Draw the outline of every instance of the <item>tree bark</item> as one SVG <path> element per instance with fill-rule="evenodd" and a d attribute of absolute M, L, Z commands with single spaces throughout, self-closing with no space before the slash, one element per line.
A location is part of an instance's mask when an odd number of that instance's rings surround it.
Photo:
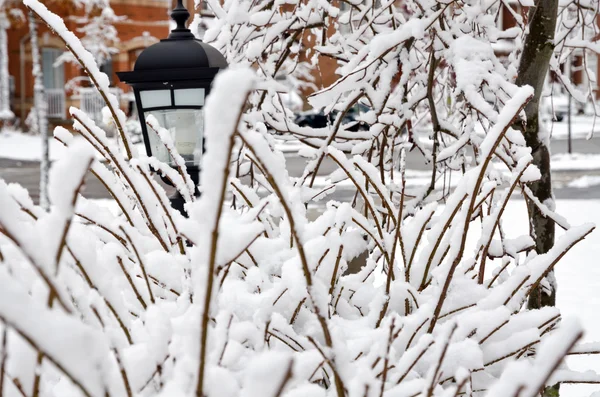
<path fill-rule="evenodd" d="M 50 163 L 49 160 L 49 154 L 47 104 L 45 97 L 45 92 L 43 80 L 43 73 L 40 58 L 40 52 L 38 44 L 37 23 L 34 13 L 30 11 L 29 16 L 29 21 L 31 41 L 32 60 L 33 68 L 32 72 L 34 79 L 34 108 L 37 125 L 42 143 L 42 153 L 40 167 L 40 205 L 44 210 L 48 210 L 50 206 L 48 194 L 48 184 Z"/>
<path fill-rule="evenodd" d="M 529 15 L 529 32 L 525 40 L 524 49 L 520 62 L 516 84 L 520 86 L 529 85 L 535 89 L 534 97 L 525 108 L 527 122 L 525 126 L 520 126 L 528 146 L 532 149 L 533 162 L 541 171 L 541 180 L 528 184 L 535 196 L 543 203 L 553 206 L 553 199 L 550 166 L 550 154 L 548 138 L 540 135 L 539 122 L 539 104 L 552 53 L 554 48 L 553 44 L 558 8 L 558 0 L 536 0 L 536 6 L 531 8 Z M 554 244 L 555 227 L 554 222 L 542 214 L 535 204 L 528 202 L 528 206 L 531 234 L 535 242 L 537 254 L 547 253 Z M 535 292 L 529 297 L 529 308 L 535 308 L 555 304 L 555 289 L 549 294 L 537 288 Z"/>
<path fill-rule="evenodd" d="M 549 138 L 540 134 L 539 106 L 542 92 L 550 61 L 554 48 L 554 39 L 558 10 L 558 0 L 536 0 L 536 6 L 531 8 L 529 12 L 529 31 L 525 39 L 524 47 L 519 66 L 516 84 L 520 86 L 529 85 L 534 88 L 534 96 L 525 109 L 527 120 L 526 124 L 517 126 L 523 132 L 527 146 L 531 148 L 533 159 L 533 164 L 539 168 L 541 175 L 541 180 L 528 184 L 536 199 L 552 208 L 554 207 L 551 178 Z M 548 252 L 553 247 L 555 236 L 555 225 L 553 221 L 545 216 L 534 203 L 528 200 L 527 204 L 529 217 L 530 233 L 535 242 L 536 253 L 541 254 Z M 549 290 L 539 285 L 534 288 L 528 300 L 528 309 L 538 309 L 545 306 L 556 306 L 556 286 L 554 274 L 550 273 L 546 278 L 550 288 Z M 544 389 L 543 396 L 558 396 L 558 385 Z"/>

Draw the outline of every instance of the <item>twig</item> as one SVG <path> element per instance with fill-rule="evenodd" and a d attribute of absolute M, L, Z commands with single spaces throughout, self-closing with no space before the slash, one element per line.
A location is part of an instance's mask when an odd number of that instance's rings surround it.
<path fill-rule="evenodd" d="M 55 358 L 50 355 L 45 351 L 24 331 L 20 329 L 1 314 L 0 315 L 0 320 L 2 320 L 6 326 L 8 326 L 11 328 L 28 343 L 32 346 L 31 347 L 37 351 L 45 357 L 51 362 L 64 374 L 71 380 L 75 386 L 77 386 L 86 397 L 92 397 L 93 395 L 85 386 L 64 367 Z"/>
<path fill-rule="evenodd" d="M 46 24 L 48 28 L 58 36 L 62 40 L 66 47 L 72 54 L 86 73 L 102 97 L 110 112 L 121 137 L 121 140 L 125 149 L 126 157 L 128 160 L 132 158 L 132 153 L 129 145 L 129 141 L 120 122 L 117 112 L 113 107 L 108 95 L 113 95 L 105 93 L 96 79 L 94 74 L 90 72 L 85 64 L 78 54 L 73 49 L 66 38 L 64 38 L 60 32 L 56 32 L 51 24 L 39 14 L 35 11 L 28 7 L 27 8 Z"/>
<path fill-rule="evenodd" d="M 428 329 L 428 333 L 432 333 L 435 327 L 450 286 L 454 273 L 462 257 L 466 241 L 471 216 L 474 206 L 476 198 L 476 194 L 480 188 L 488 166 L 492 159 L 494 153 L 507 131 L 524 108 L 534 95 L 529 95 L 522 103 L 518 104 L 518 108 L 516 112 L 511 112 L 512 118 L 509 123 L 504 124 L 496 139 L 493 143 L 488 153 L 483 162 L 480 166 L 478 176 L 474 187 L 471 193 L 471 200 L 468 209 L 467 215 L 464 222 L 464 229 L 462 235 L 460 246 L 447 274 L 440 294 L 434 310 L 433 316 Z M 508 109 L 506 106 L 503 110 Z"/>
<path fill-rule="evenodd" d="M 134 283 L 130 275 L 125 268 L 123 262 L 122 258 L 119 256 L 117 256 L 117 261 L 120 267 L 130 286 L 136 297 L 144 309 L 147 309 L 147 304 L 146 304 Z"/>
<path fill-rule="evenodd" d="M 436 383 L 437 378 L 444 360 L 451 341 L 452 337 L 458 326 L 456 323 L 454 323 L 447 339 L 446 340 L 439 359 L 438 360 L 437 364 L 432 377 L 431 382 L 428 388 L 427 393 L 427 397 L 431 397 L 433 395 L 433 391 Z"/>
<path fill-rule="evenodd" d="M 0 397 L 4 397 L 4 381 L 5 375 L 6 361 L 8 356 L 7 349 L 7 327 L 3 325 L 2 336 L 2 345 L 0 355 Z"/>
<path fill-rule="evenodd" d="M 388 373 L 389 358 L 391 346 L 393 342 L 395 319 L 393 317 L 390 326 L 388 341 L 385 356 L 384 362 L 384 366 L 382 376 L 380 392 L 380 397 L 383 397 Z"/>
<path fill-rule="evenodd" d="M 230 171 L 229 164 L 231 160 L 231 150 L 234 146 L 236 133 L 232 133 L 227 144 L 226 159 L 225 164 L 227 165 L 224 170 L 222 187 L 217 200 L 218 205 L 216 209 L 215 222 L 212 228 L 210 236 L 209 255 L 208 265 L 206 269 L 206 276 L 207 284 L 206 288 L 201 322 L 200 361 L 198 371 L 198 378 L 196 388 L 196 395 L 201 397 L 204 396 L 204 380 L 207 355 L 208 326 L 210 315 L 210 310 L 213 291 L 217 256 L 217 250 L 219 235 L 219 226 L 227 189 L 227 182 Z M 243 112 L 243 108 L 239 108 L 234 129 L 235 127 L 236 131 L 240 123 Z M 249 92 L 248 92 L 243 103 L 246 103 Z"/>
<path fill-rule="evenodd" d="M 274 393 L 274 397 L 280 397 L 282 394 L 287 384 L 292 378 L 292 372 L 294 359 L 290 359 L 287 369 L 281 382 L 275 394 Z"/>
<path fill-rule="evenodd" d="M 131 246 L 140 266 L 144 280 L 146 284 L 151 302 L 154 304 L 155 300 L 152 291 L 149 280 L 144 263 L 140 255 L 138 250 L 131 237 L 121 225 L 120 229 L 123 233 Z"/>

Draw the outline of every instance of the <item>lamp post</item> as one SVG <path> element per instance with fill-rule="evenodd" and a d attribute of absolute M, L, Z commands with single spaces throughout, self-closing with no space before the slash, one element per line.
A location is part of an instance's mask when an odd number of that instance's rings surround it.
<path fill-rule="evenodd" d="M 196 39 L 192 33 L 185 25 L 190 16 L 189 11 L 182 5 L 182 0 L 178 0 L 177 5 L 171 12 L 171 18 L 178 24 L 170 33 L 167 39 L 162 40 L 141 52 L 135 64 L 133 71 L 116 73 L 120 80 L 132 87 L 135 97 L 146 153 L 174 167 L 173 160 L 155 131 L 147 127 L 146 121 L 149 116 L 154 116 L 160 125 L 169 131 L 176 150 L 184 159 L 188 174 L 197 187 L 199 180 L 200 163 L 203 151 L 203 107 L 210 90 L 211 84 L 219 70 L 227 67 L 227 63 L 223 55 L 213 47 Z M 183 197 L 177 192 L 171 199 L 172 206 L 184 214 L 183 206 L 184 202 Z"/>

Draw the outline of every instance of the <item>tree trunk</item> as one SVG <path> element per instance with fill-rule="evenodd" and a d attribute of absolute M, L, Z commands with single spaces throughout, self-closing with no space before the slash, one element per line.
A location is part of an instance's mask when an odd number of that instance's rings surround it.
<path fill-rule="evenodd" d="M 528 185 L 533 193 L 541 202 L 553 207 L 553 199 L 550 168 L 550 154 L 548 136 L 540 136 L 539 123 L 539 104 L 553 49 L 554 34 L 556 27 L 558 0 L 537 0 L 536 7 L 532 7 L 529 14 L 529 33 L 526 38 L 523 52 L 520 62 L 516 84 L 520 86 L 529 85 L 535 89 L 534 97 L 526 107 L 527 124 L 522 129 L 527 144 L 532 150 L 533 164 L 540 168 L 541 179 Z M 555 225 L 549 218 L 545 217 L 533 203 L 529 202 L 528 206 L 530 222 L 530 230 L 536 244 L 536 250 L 538 254 L 547 253 L 554 243 L 554 234 Z M 548 297 L 542 297 L 542 292 L 538 291 L 531 296 L 529 302 L 529 308 L 538 308 L 547 304 L 554 305 L 556 292 L 554 289 Z"/>
<path fill-rule="evenodd" d="M 523 53 L 521 57 L 516 84 L 520 86 L 529 85 L 533 87 L 535 91 L 534 96 L 525 109 L 527 124 L 518 126 L 523 132 L 527 145 L 532 149 L 533 164 L 537 166 L 541 173 L 541 179 L 528 185 L 536 198 L 550 208 L 554 208 L 551 179 L 549 137 L 540 135 L 539 107 L 541 96 L 554 47 L 553 43 L 558 11 L 558 0 L 536 0 L 536 6 L 531 8 L 529 12 L 529 32 L 525 40 Z M 548 252 L 553 247 L 555 236 L 555 225 L 552 220 L 544 216 L 534 203 L 528 200 L 527 204 L 529 216 L 530 232 L 535 242 L 536 253 L 541 254 Z M 537 285 L 529 296 L 528 309 L 538 309 L 544 306 L 554 306 L 556 302 L 556 285 L 553 271 L 546 278 L 550 289 Z M 558 396 L 558 385 L 544 389 L 544 396 Z"/>
<path fill-rule="evenodd" d="M 34 106 L 35 118 L 42 142 L 42 151 L 40 167 L 40 205 L 43 209 L 48 210 L 50 205 L 48 196 L 49 160 L 48 126 L 47 109 L 47 104 L 44 93 L 43 74 L 41 66 L 37 30 L 37 22 L 34 14 L 30 11 L 29 16 L 31 43 L 32 58 L 34 82 Z"/>

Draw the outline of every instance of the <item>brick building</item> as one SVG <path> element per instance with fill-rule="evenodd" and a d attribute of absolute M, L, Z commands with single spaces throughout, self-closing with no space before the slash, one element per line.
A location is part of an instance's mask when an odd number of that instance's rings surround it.
<path fill-rule="evenodd" d="M 596 77 L 596 81 L 590 81 L 588 74 L 584 70 L 582 50 L 576 50 L 571 57 L 571 68 L 570 72 L 573 83 L 586 88 L 589 83 L 599 100 L 600 98 L 600 56 L 590 51 L 587 51 L 586 66 Z M 497 26 L 503 30 L 506 30 L 516 26 L 517 22 L 516 18 L 521 17 L 526 22 L 528 8 L 521 6 L 520 0 L 507 0 L 506 2 L 502 2 L 497 17 Z M 338 66 L 337 61 L 328 57 L 320 56 L 317 70 L 312 71 L 314 82 L 317 89 L 322 88 L 334 83 L 338 77 L 335 72 Z M 513 39 L 502 39 L 493 45 L 496 53 L 501 58 L 513 50 L 515 44 Z M 303 47 L 300 54 L 305 57 L 306 51 L 312 47 L 318 39 L 309 34 L 305 34 L 303 40 Z M 331 0 L 335 5 L 346 11 L 349 7 L 348 3 L 337 0 Z M 402 7 L 403 0 L 396 0 L 395 3 L 398 7 Z M 350 26 L 341 25 L 340 29 L 345 29 L 350 31 Z M 600 14 L 597 17 L 597 25 L 600 29 Z M 593 39 L 600 43 L 600 34 Z M 303 94 L 310 94 L 314 90 L 308 89 Z M 328 33 L 330 35 L 334 33 L 331 29 Z M 550 76 L 555 80 L 555 76 Z"/>
<path fill-rule="evenodd" d="M 116 15 L 126 18 L 115 24 L 120 40 L 115 46 L 118 51 L 102 68 L 109 76 L 117 94 L 127 93 L 128 87 L 118 82 L 115 72 L 131 70 L 140 51 L 169 34 L 169 11 L 176 0 L 109 0 Z M 59 124 L 67 118 L 66 112 L 69 106 L 74 105 L 80 107 L 95 118 L 99 119 L 102 102 L 94 89 L 85 89 L 86 84 L 84 74 L 76 64 L 64 63 L 55 67 L 54 62 L 66 49 L 61 40 L 40 23 L 39 28 L 39 40 L 46 93 L 49 105 L 49 115 L 53 124 Z M 33 85 L 30 41 L 28 24 L 24 23 L 8 29 L 8 45 L 9 73 L 11 77 L 11 110 L 22 120 L 26 117 L 33 102 Z M 335 72 L 338 66 L 337 61 L 328 57 L 320 56 L 319 67 L 313 71 L 315 89 L 319 89 L 331 85 L 338 77 Z M 45 2 L 51 10 L 61 16 L 70 30 L 77 34 L 80 27 L 76 21 L 82 14 L 82 10 L 65 4 L 72 4 L 72 1 L 54 1 Z M 498 17 L 498 25 L 506 29 L 516 24 L 515 15 L 525 16 L 526 10 L 522 9 L 517 0 L 509 0 L 512 11 L 503 5 Z M 586 84 L 588 79 L 581 66 L 581 56 L 575 54 L 572 71 L 575 83 Z M 299 55 L 304 58 L 318 39 L 306 33 L 303 38 L 303 45 Z M 589 54 L 587 67 L 600 75 L 600 63 L 597 56 Z M 505 40 L 497 45 L 496 52 L 501 53 L 510 49 L 511 40 Z M 83 81 L 81 90 L 74 90 L 67 82 Z M 193 0 L 185 0 L 188 10 L 194 9 Z M 201 12 L 205 17 L 211 17 L 204 3 Z M 347 7 L 347 3 L 331 0 L 343 9 Z M 315 90 L 308 89 L 301 92 L 304 97 Z M 600 97 L 600 90 L 595 82 L 596 92 Z M 403 0 L 396 0 L 399 5 Z"/>
<path fill-rule="evenodd" d="M 119 42 L 114 45 L 117 51 L 101 68 L 109 77 L 116 94 L 121 95 L 129 90 L 126 85 L 119 83 L 115 73 L 121 71 L 131 70 L 140 52 L 150 45 L 169 35 L 169 11 L 176 1 L 172 0 L 109 0 L 115 15 L 125 17 L 114 25 L 118 33 Z M 71 62 L 55 63 L 56 59 L 66 51 L 64 43 L 41 22 L 38 25 L 38 39 L 50 122 L 55 125 L 62 123 L 67 117 L 67 109 L 72 105 L 80 107 L 97 119 L 101 118 L 100 111 L 103 103 L 94 89 L 90 87 L 83 72 L 79 66 Z M 13 26 L 8 31 L 8 52 L 9 74 L 11 78 L 11 109 L 22 122 L 32 106 L 33 98 L 32 58 L 28 22 Z M 78 20 L 83 14 L 82 9 L 73 6 L 71 1 L 45 2 L 51 11 L 61 16 L 70 30 L 80 37 Z M 193 9 L 193 0 L 186 0 L 190 9 Z"/>
<path fill-rule="evenodd" d="M 585 72 L 585 68 L 594 73 L 597 78 L 600 74 L 600 68 L 599 55 L 587 50 L 585 66 L 583 60 L 584 59 L 582 49 L 577 49 L 571 54 L 570 70 L 564 70 L 565 65 L 563 65 L 563 73 L 571 75 L 572 82 L 577 86 L 585 87 L 591 85 L 596 97 L 600 99 L 600 81 L 596 78 L 596 81 L 590 80 L 589 74 Z M 506 2 L 511 8 L 509 9 L 506 4 L 502 4 L 501 9 L 498 15 L 498 26 L 505 30 L 509 29 L 517 25 L 517 18 L 521 18 L 527 22 L 527 16 L 528 8 L 522 6 L 518 0 L 510 0 Z M 500 56 L 511 50 L 514 44 L 512 40 L 502 40 L 497 43 L 496 51 Z M 551 72 L 550 77 L 551 81 L 556 81 L 557 79 L 555 74 Z M 600 14 L 596 19 L 597 26 L 600 27 Z M 596 36 L 592 41 L 600 41 L 600 35 Z M 555 85 L 560 87 L 560 84 Z"/>

